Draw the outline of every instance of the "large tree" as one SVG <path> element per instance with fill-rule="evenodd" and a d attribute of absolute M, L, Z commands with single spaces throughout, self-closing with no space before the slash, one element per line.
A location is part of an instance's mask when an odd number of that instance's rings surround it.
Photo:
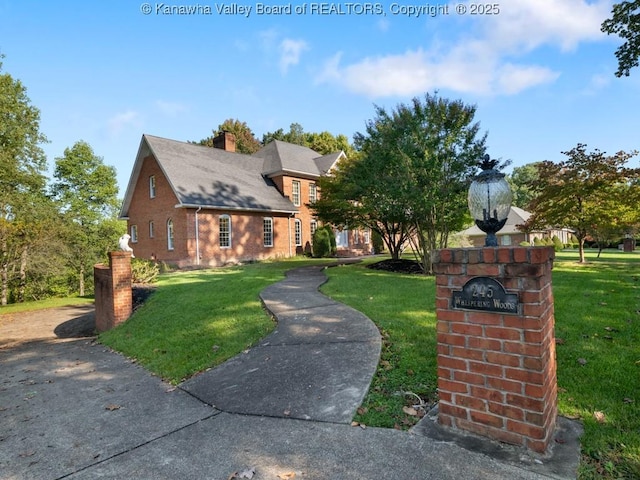
<path fill-rule="evenodd" d="M 246 123 L 239 120 L 230 118 L 226 120 L 218 126 L 217 130 L 210 136 L 195 143 L 206 146 L 213 147 L 213 139 L 217 134 L 216 132 L 226 131 L 234 134 L 236 141 L 236 152 L 247 154 L 252 154 L 259 150 L 262 146 Z"/>
<path fill-rule="evenodd" d="M 12 273 L 24 266 L 26 242 L 25 235 L 30 229 L 30 221 L 34 199 L 42 196 L 46 181 L 44 173 L 46 166 L 46 159 L 40 144 L 47 142 L 46 138 L 40 131 L 40 111 L 30 103 L 22 83 L 6 73 L 2 73 L 2 63 L 0 60 L 0 304 L 4 305 L 8 302 L 10 278 Z"/>
<path fill-rule="evenodd" d="M 57 157 L 54 175 L 56 181 L 52 186 L 52 193 L 58 202 L 65 217 L 69 220 L 68 243 L 73 245 L 74 256 L 71 260 L 75 264 L 78 277 L 79 294 L 84 295 L 86 273 L 92 265 L 102 258 L 109 244 L 113 244 L 118 239 L 105 237 L 118 233 L 109 227 L 104 227 L 111 225 L 116 215 L 119 202 L 117 197 L 118 191 L 115 168 L 104 164 L 103 159 L 95 154 L 89 144 L 83 141 L 78 141 L 70 148 L 65 148 L 63 157 Z"/>
<path fill-rule="evenodd" d="M 538 174 L 537 163 L 530 163 L 525 165 L 513 168 L 513 172 L 505 177 L 511 188 L 513 196 L 512 204 L 517 207 L 528 210 L 531 203 L 534 198 L 534 191 L 538 178 Z"/>
<path fill-rule="evenodd" d="M 625 42 L 616 50 L 615 54 L 618 60 L 618 69 L 615 75 L 618 77 L 625 76 L 629 76 L 630 69 L 639 65 L 640 51 L 640 0 L 635 0 L 631 1 L 624 1 L 614 5 L 612 11 L 612 17 L 606 20 L 602 23 L 601 30 L 609 35 L 614 34 L 618 35 Z"/>
<path fill-rule="evenodd" d="M 344 207 L 343 224 L 368 226 L 381 235 L 394 257 L 399 255 L 401 244 L 407 238 L 414 239 L 425 272 L 432 273 L 432 252 L 447 245 L 449 234 L 462 229 L 469 218 L 466 199 L 469 182 L 476 169 L 478 159 L 484 154 L 486 134 L 481 136 L 479 123 L 473 121 L 477 107 L 427 94 L 423 99 L 415 97 L 410 104 L 400 104 L 391 112 L 377 105 L 375 118 L 367 122 L 365 134 L 355 134 L 355 145 L 361 155 L 336 175 L 320 183 L 322 195 L 316 206 L 319 217 L 325 221 L 334 222 L 340 219 L 340 207 Z"/>
<path fill-rule="evenodd" d="M 572 229 L 579 243 L 579 256 L 581 264 L 585 262 L 584 249 L 584 242 L 589 234 L 596 238 L 616 230 L 620 232 L 633 227 L 637 220 L 638 182 L 639 170 L 627 168 L 626 161 L 637 153 L 627 153 L 622 151 L 610 156 L 596 149 L 592 152 L 587 152 L 585 144 L 578 144 L 574 149 L 562 153 L 568 157 L 565 161 L 556 163 L 545 161 L 538 164 L 538 181 L 536 185 L 535 198 L 532 204 L 532 215 L 524 225 L 524 229 L 554 227 L 563 227 Z"/>

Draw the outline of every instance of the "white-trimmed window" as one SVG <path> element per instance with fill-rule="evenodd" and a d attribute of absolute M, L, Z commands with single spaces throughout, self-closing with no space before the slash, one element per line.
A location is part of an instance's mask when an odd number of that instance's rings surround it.
<path fill-rule="evenodd" d="M 360 244 L 360 231 L 356 229 L 356 230 L 353 231 L 354 242 L 354 245 L 356 245 Z"/>
<path fill-rule="evenodd" d="M 174 250 L 174 227 L 172 219 L 167 220 L 167 246 L 168 250 Z"/>
<path fill-rule="evenodd" d="M 310 183 L 309 186 L 309 202 L 312 203 L 316 202 L 317 198 L 317 185 L 314 183 Z"/>
<path fill-rule="evenodd" d="M 301 220 L 297 219 L 294 222 L 295 246 L 301 246 L 302 244 L 302 224 Z"/>
<path fill-rule="evenodd" d="M 292 201 L 295 206 L 300 206 L 301 198 L 300 197 L 301 186 L 300 181 L 295 180 L 293 181 L 292 182 Z"/>
<path fill-rule="evenodd" d="M 310 236 L 312 241 L 313 239 L 313 237 L 314 235 L 317 230 L 317 221 L 315 220 L 311 220 L 310 223 Z"/>
<path fill-rule="evenodd" d="M 154 223 L 153 221 L 149 221 L 149 238 L 154 238 Z"/>
<path fill-rule="evenodd" d="M 369 244 L 370 242 L 370 231 L 367 227 L 364 232 L 364 242 L 365 244 Z"/>
<path fill-rule="evenodd" d="M 155 177 L 156 176 L 152 175 L 149 178 L 149 194 L 150 198 L 155 198 L 156 194 L 156 186 Z"/>
<path fill-rule="evenodd" d="M 273 247 L 273 218 L 265 217 L 263 220 L 263 246 L 268 247 Z"/>
<path fill-rule="evenodd" d="M 138 241 L 138 230 L 137 225 L 131 225 L 130 228 L 130 239 L 132 243 L 137 243 Z"/>
<path fill-rule="evenodd" d="M 231 220 L 230 216 L 225 214 L 219 217 L 219 246 L 222 248 L 231 248 Z"/>
<path fill-rule="evenodd" d="M 335 235 L 336 243 L 337 248 L 338 247 L 347 247 L 349 246 L 348 237 L 348 229 L 343 229 L 345 230 L 337 231 Z"/>

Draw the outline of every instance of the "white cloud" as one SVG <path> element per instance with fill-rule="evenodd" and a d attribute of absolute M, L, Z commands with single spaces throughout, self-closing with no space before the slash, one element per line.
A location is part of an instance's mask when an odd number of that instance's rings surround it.
<path fill-rule="evenodd" d="M 602 40 L 605 36 L 600 31 L 600 24 L 608 16 L 612 0 L 600 0 L 590 3 L 585 0 L 510 0 L 499 4 L 500 11 L 498 15 L 467 16 L 458 20 L 466 22 L 472 27 L 448 45 L 439 44 L 398 53 L 365 58 L 347 65 L 341 65 L 342 55 L 338 53 L 326 61 L 317 82 L 340 84 L 351 91 L 373 97 L 413 95 L 436 89 L 449 89 L 459 92 L 487 95 L 513 95 L 529 88 L 555 81 L 561 73 L 542 65 L 526 61 L 526 55 L 542 46 L 556 47 L 563 52 L 574 50 L 581 42 Z"/>
<path fill-rule="evenodd" d="M 308 50 L 308 44 L 303 40 L 295 40 L 287 38 L 281 41 L 279 46 L 280 56 L 280 68 L 283 74 L 285 74 L 290 66 L 299 64 L 300 58 L 303 51 Z"/>
<path fill-rule="evenodd" d="M 172 117 L 176 116 L 181 113 L 187 111 L 187 107 L 183 104 L 178 102 L 171 102 L 160 100 L 156 100 L 155 105 L 156 109 L 160 111 L 164 115 Z"/>
<path fill-rule="evenodd" d="M 133 110 L 129 110 L 115 115 L 107 120 L 107 125 L 108 131 L 111 136 L 118 136 L 126 127 L 134 127 L 139 128 L 142 124 L 142 122 L 139 113 Z"/>

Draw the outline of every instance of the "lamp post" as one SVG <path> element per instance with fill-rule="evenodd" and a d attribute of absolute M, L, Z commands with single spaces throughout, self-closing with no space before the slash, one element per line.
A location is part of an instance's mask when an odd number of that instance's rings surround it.
<path fill-rule="evenodd" d="M 470 186 L 468 196 L 468 203 L 471 214 L 479 228 L 487 234 L 484 246 L 498 246 L 496 234 L 505 224 L 511 207 L 512 195 L 510 188 L 504 177 L 505 175 L 494 168 L 498 163 L 497 159 L 491 160 L 487 153 L 479 165 L 482 170 L 476 177 Z"/>

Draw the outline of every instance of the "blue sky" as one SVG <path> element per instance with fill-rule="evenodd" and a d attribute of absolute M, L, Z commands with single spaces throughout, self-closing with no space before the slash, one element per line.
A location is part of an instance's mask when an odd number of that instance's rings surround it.
<path fill-rule="evenodd" d="M 51 140 L 45 147 L 51 171 L 56 157 L 79 140 L 86 140 L 105 163 L 116 167 L 123 196 L 143 132 L 182 141 L 203 139 L 228 117 L 246 122 L 259 140 L 264 133 L 299 122 L 306 131 L 351 135 L 365 130 L 365 122 L 374 117 L 374 104 L 390 108 L 428 92 L 477 105 L 476 119 L 488 134 L 488 153 L 493 157 L 513 160 L 512 167 L 540 160 L 560 161 L 578 142 L 611 153 L 640 149 L 640 70 L 634 69 L 628 78 L 615 78 L 617 39 L 600 33 L 600 23 L 609 16 L 613 0 L 504 0 L 491 5 L 491 14 L 478 14 L 477 3 L 363 2 L 262 2 L 285 11 L 271 14 L 259 11 L 261 2 L 149 2 L 150 14 L 143 14 L 147 2 L 135 0 L 103 2 L 0 0 L 0 52 L 4 53 L 3 71 L 22 81 L 33 104 L 41 110 L 41 131 Z M 191 7 L 195 15 L 166 14 L 177 6 Z M 410 9 L 430 4 L 433 16 Z"/>

